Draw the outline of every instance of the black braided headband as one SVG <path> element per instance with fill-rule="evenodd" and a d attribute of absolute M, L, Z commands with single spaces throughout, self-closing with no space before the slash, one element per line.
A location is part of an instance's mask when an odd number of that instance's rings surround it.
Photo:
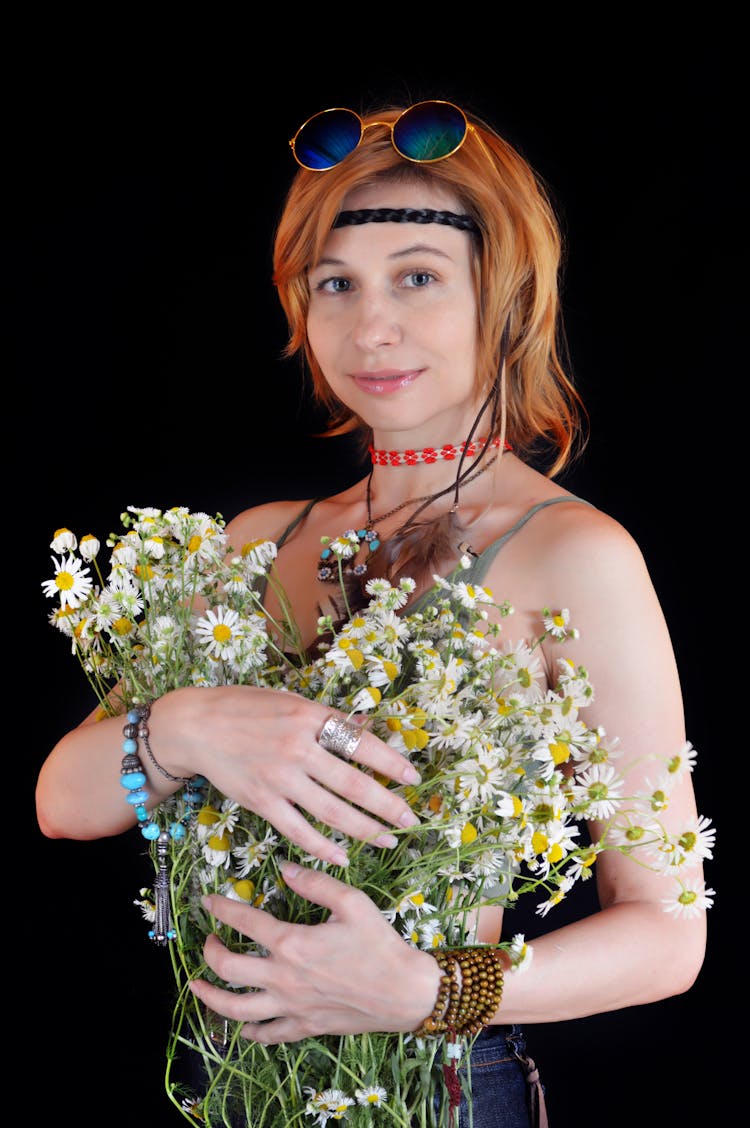
<path fill-rule="evenodd" d="M 392 208 L 376 208 L 340 212 L 333 224 L 333 228 L 363 224 L 369 222 L 412 222 L 420 224 L 435 223 L 451 226 L 477 234 L 481 233 L 479 227 L 469 215 L 461 215 L 448 211 L 439 211 L 430 209 Z"/>

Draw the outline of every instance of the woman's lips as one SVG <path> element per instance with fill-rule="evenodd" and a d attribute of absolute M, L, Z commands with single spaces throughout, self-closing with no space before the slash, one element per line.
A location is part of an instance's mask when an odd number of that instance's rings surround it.
<path fill-rule="evenodd" d="M 375 372 L 357 372 L 350 374 L 357 387 L 366 392 L 379 395 L 396 392 L 413 382 L 421 373 L 422 369 L 412 370 L 382 370 Z"/>

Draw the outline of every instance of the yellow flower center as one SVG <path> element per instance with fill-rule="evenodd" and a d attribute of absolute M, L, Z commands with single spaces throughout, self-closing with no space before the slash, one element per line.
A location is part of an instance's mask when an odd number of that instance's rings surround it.
<path fill-rule="evenodd" d="M 570 754 L 570 748 L 566 743 L 560 742 L 554 742 L 548 745 L 554 763 L 557 766 L 568 761 Z"/>
<path fill-rule="evenodd" d="M 57 574 L 55 582 L 59 590 L 63 591 L 67 591 L 71 590 L 74 584 L 74 578 L 72 574 L 66 571 L 62 571 Z"/>
<path fill-rule="evenodd" d="M 210 806 L 205 806 L 198 812 L 197 821 L 200 825 L 207 826 L 215 824 L 220 818 L 219 812 L 214 808 Z"/>
<path fill-rule="evenodd" d="M 249 903 L 251 902 L 255 893 L 255 885 L 250 879 L 241 879 L 234 882 L 233 886 L 235 893 L 245 901 Z"/>

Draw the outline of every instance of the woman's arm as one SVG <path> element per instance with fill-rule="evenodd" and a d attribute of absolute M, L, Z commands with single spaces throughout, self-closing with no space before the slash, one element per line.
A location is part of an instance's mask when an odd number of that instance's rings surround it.
<path fill-rule="evenodd" d="M 325 750 L 316 740 L 331 709 L 292 693 L 247 686 L 178 688 L 153 703 L 149 719 L 150 743 L 159 764 L 175 776 L 203 775 L 225 794 L 269 821 L 281 835 L 315 856 L 337 865 L 346 864 L 345 851 L 313 827 L 302 812 L 352 838 L 377 841 L 379 845 L 396 845 L 385 824 L 404 827 L 417 821 L 406 801 L 356 765 L 363 765 L 398 783 L 414 783 L 420 777 L 401 755 L 368 732 L 363 732 L 354 765 Z M 93 716 L 58 742 L 40 773 L 36 792 L 38 822 L 45 836 L 90 839 L 120 833 L 136 823 L 119 782 L 124 717 L 95 720 Z M 151 807 L 176 789 L 143 758 Z"/>

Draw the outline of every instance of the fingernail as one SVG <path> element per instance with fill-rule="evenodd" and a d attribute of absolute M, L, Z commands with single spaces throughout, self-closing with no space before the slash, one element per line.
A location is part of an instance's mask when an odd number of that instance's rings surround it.
<path fill-rule="evenodd" d="M 403 782 L 414 785 L 421 782 L 421 776 L 417 770 L 411 765 L 407 765 L 402 774 Z"/>
<path fill-rule="evenodd" d="M 380 836 L 374 840 L 373 844 L 379 847 L 386 848 L 394 848 L 397 844 L 397 839 L 394 835 L 386 834 Z"/>
<path fill-rule="evenodd" d="M 337 850 L 332 853 L 331 860 L 332 864 L 345 867 L 349 865 L 349 859 L 346 853 L 342 851 Z"/>
<path fill-rule="evenodd" d="M 418 817 L 414 812 L 408 811 L 403 814 L 399 820 L 399 825 L 405 828 L 412 827 L 418 824 L 420 821 Z"/>
<path fill-rule="evenodd" d="M 206 910 L 210 912 L 212 903 L 210 895 L 205 895 L 201 897 L 201 902 L 203 906 Z"/>
<path fill-rule="evenodd" d="M 301 872 L 301 867 L 295 863 L 287 861 L 282 863 L 280 867 L 284 877 L 294 878 Z"/>

